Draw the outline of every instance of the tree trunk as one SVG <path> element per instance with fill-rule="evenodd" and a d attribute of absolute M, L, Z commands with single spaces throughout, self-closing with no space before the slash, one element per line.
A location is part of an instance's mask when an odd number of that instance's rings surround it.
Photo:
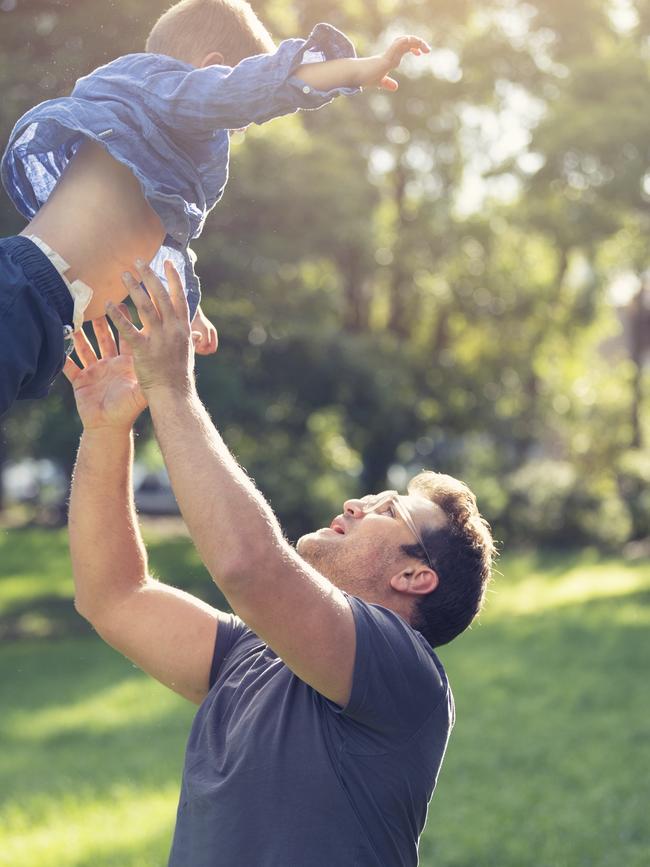
<path fill-rule="evenodd" d="M 407 223 L 404 214 L 405 191 L 407 178 L 403 167 L 398 164 L 395 173 L 394 200 L 396 215 L 395 227 L 396 237 L 394 248 L 394 263 L 391 274 L 390 297 L 390 307 L 388 327 L 390 331 L 399 337 L 404 338 L 408 336 L 409 331 L 407 295 L 410 289 L 409 282 L 409 276 L 405 271 L 403 265 L 405 258 L 401 250 L 401 238 L 407 230 Z"/>
<path fill-rule="evenodd" d="M 386 477 L 389 468 L 394 461 L 398 443 L 386 440 L 380 436 L 369 442 L 363 453 L 363 469 L 361 479 L 364 493 L 378 493 L 386 488 Z"/>
<path fill-rule="evenodd" d="M 338 258 L 338 264 L 342 276 L 345 304 L 345 308 L 343 312 L 343 323 L 346 331 L 357 333 L 367 330 L 368 320 L 368 301 L 365 288 L 365 282 L 358 251 L 351 248 Z"/>

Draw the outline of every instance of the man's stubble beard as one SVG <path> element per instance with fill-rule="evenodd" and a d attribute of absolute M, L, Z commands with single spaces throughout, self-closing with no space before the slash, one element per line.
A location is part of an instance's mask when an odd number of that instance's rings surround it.
<path fill-rule="evenodd" d="M 296 549 L 299 555 L 310 565 L 333 583 L 337 584 L 333 575 L 333 569 L 335 557 L 334 553 L 316 539 L 313 534 L 309 534 L 300 538 L 296 545 Z"/>
<path fill-rule="evenodd" d="M 370 598 L 376 589 L 376 575 L 365 575 L 367 563 L 357 550 L 350 550 L 338 545 L 336 549 L 331 546 L 322 542 L 310 534 L 298 540 L 296 548 L 301 557 L 335 586 L 353 595 L 357 595 L 363 598 Z"/>

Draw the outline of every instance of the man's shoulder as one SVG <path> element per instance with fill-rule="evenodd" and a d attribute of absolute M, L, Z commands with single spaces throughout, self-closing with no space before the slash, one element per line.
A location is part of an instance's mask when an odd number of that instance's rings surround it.
<path fill-rule="evenodd" d="M 418 650 L 417 656 L 426 664 L 433 666 L 437 670 L 443 668 L 434 650 L 421 633 L 399 614 L 392 609 L 377 603 L 369 602 L 359 597 L 345 594 L 353 611 L 357 633 L 361 630 L 378 630 L 390 644 L 402 644 L 406 647 L 412 647 Z"/>
<path fill-rule="evenodd" d="M 437 731 L 447 727 L 446 717 L 434 713 L 438 707 L 442 708 L 450 694 L 448 681 L 444 670 L 435 653 L 424 637 L 396 612 L 387 607 L 347 595 L 354 615 L 356 632 L 356 648 L 352 690 L 349 701 L 342 711 L 345 716 L 380 735 L 382 750 L 405 742 L 429 718 Z"/>
<path fill-rule="evenodd" d="M 252 656 L 261 655 L 268 646 L 236 615 L 231 613 L 220 612 L 219 621 L 210 675 L 210 687 L 214 686 L 217 681 L 222 682 L 228 678 L 238 666 L 244 663 Z"/>

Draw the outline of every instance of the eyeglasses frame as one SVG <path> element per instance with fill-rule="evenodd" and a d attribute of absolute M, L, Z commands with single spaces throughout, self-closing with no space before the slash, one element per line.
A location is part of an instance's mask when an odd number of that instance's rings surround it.
<path fill-rule="evenodd" d="M 427 562 L 432 571 L 436 571 L 422 538 L 421 534 L 407 509 L 400 499 L 400 494 L 396 491 L 387 491 L 380 495 L 375 496 L 373 500 L 369 501 L 365 498 L 358 501 L 362 504 L 362 510 L 364 514 L 376 512 L 387 503 L 391 503 L 414 537 L 423 551 Z"/>

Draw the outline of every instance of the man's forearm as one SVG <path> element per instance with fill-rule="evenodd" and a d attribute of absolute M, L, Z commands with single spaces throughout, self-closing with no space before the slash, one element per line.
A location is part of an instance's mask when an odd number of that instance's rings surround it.
<path fill-rule="evenodd" d="M 149 396 L 150 409 L 157 437 L 170 477 L 174 492 L 195 545 L 212 576 L 225 592 L 228 579 L 274 555 L 283 556 L 284 541 L 281 530 L 271 509 L 245 472 L 230 453 L 194 390 L 187 394 L 169 389 Z"/>
<path fill-rule="evenodd" d="M 80 613 L 93 622 L 110 613 L 112 607 L 119 604 L 128 592 L 140 585 L 147 576 L 146 553 L 138 527 L 132 495 L 132 473 L 133 441 L 132 434 L 126 430 L 102 430 L 84 432 L 80 444 L 73 480 L 70 503 L 69 522 L 70 545 L 75 586 L 75 604 Z"/>

